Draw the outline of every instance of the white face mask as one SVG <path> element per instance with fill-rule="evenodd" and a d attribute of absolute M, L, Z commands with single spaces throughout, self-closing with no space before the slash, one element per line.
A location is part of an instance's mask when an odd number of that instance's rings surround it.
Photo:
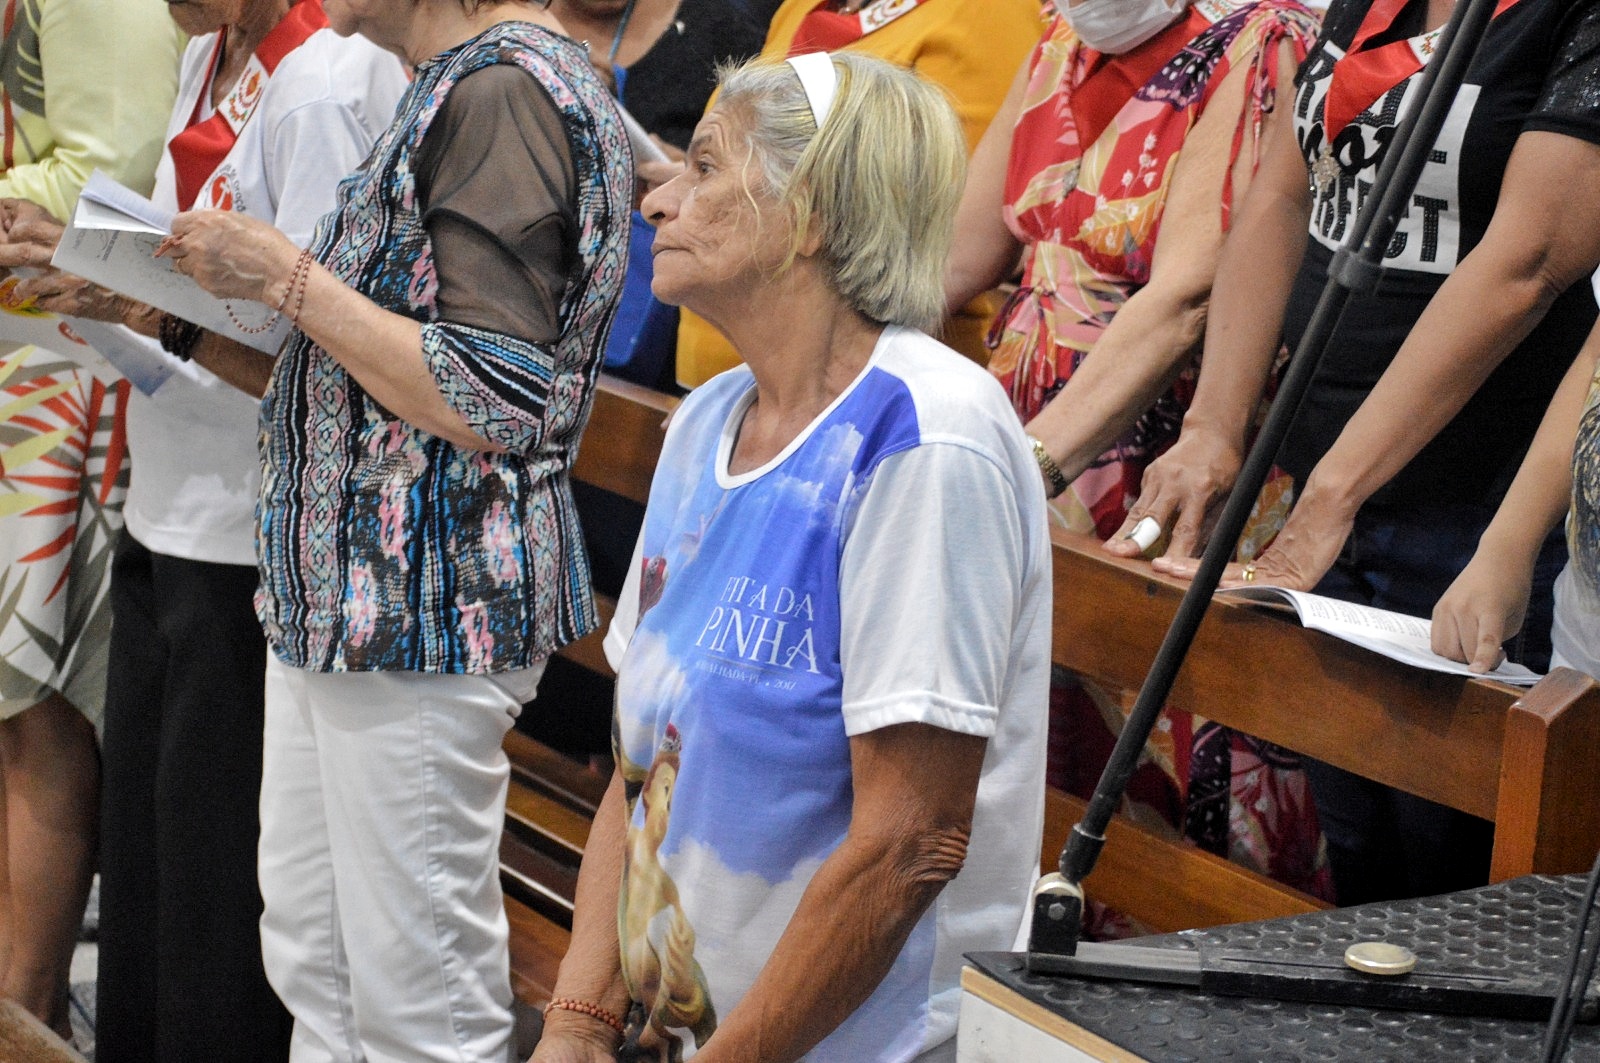
<path fill-rule="evenodd" d="M 1119 54 L 1132 50 L 1173 24 L 1187 9 L 1187 0 L 1085 0 L 1069 6 L 1069 0 L 1054 0 L 1055 4 L 1079 37 L 1088 46 L 1105 54 Z"/>

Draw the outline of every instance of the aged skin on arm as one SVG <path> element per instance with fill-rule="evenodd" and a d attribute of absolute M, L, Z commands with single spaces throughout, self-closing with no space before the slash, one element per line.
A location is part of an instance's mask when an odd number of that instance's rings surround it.
<path fill-rule="evenodd" d="M 923 724 L 899 724 L 850 739 L 854 800 L 850 827 L 842 845 L 821 864 L 757 980 L 696 1057 L 716 1063 L 756 1060 L 784 1063 L 801 1057 L 861 1005 L 884 977 L 923 913 L 964 864 L 985 740 Z"/>
<path fill-rule="evenodd" d="M 797 1059 L 834 1029 L 870 996 L 901 950 L 911 930 L 946 883 L 961 871 L 986 740 L 921 724 L 901 724 L 851 739 L 853 801 L 851 826 L 844 842 L 820 867 L 755 984 L 696 1056 L 713 1061 L 760 1060 L 776 1063 Z M 630 1005 L 619 968 L 616 914 L 625 832 L 620 780 L 615 776 L 597 816 L 585 853 L 572 941 L 556 987 L 556 995 L 596 1003 L 618 1015 Z M 582 1063 L 610 1058 L 619 1038 L 598 1019 L 558 1009 L 547 1017 L 546 1038 L 532 1058 L 535 1063 Z"/>
<path fill-rule="evenodd" d="M 626 807 L 621 776 L 614 772 L 590 830 L 577 885 L 572 934 L 554 989 L 554 998 L 591 1003 L 619 1017 L 626 1015 L 631 1002 L 620 969 L 617 923 L 618 899 L 626 840 Z M 614 1060 L 620 1035 L 598 1018 L 568 1009 L 553 1009 L 545 1015 L 543 1036 L 532 1060 L 536 1063 L 597 1063 Z"/>

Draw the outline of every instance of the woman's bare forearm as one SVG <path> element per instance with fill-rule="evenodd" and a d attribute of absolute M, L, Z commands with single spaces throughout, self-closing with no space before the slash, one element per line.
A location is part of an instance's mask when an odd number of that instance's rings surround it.
<path fill-rule="evenodd" d="M 708 1063 L 787 1063 L 802 1056 L 836 1028 L 876 990 L 922 915 L 963 863 L 985 740 L 921 725 L 901 725 L 852 739 L 853 772 L 857 786 L 851 826 L 844 842 L 821 864 L 755 983 L 696 1056 Z"/>
<path fill-rule="evenodd" d="M 1248 141 L 1234 150 L 1235 133 L 1252 105 L 1247 88 L 1253 73 L 1252 64 L 1243 64 L 1224 78 L 1201 118 L 1187 136 L 1172 175 L 1148 283 L 1128 300 L 1055 398 L 1029 425 L 1030 432 L 1042 441 L 1070 481 L 1134 425 L 1194 357 L 1204 334 L 1224 240 L 1223 201 L 1230 179 L 1240 211 L 1247 209 L 1252 194 L 1271 195 L 1271 171 L 1257 189 L 1257 144 Z M 1265 114 L 1261 137 L 1270 144 L 1291 121 L 1285 109 L 1275 109 Z M 1278 58 L 1281 69 L 1292 68 L 1293 48 L 1284 41 Z"/>
<path fill-rule="evenodd" d="M 956 220 L 956 236 L 946 268 L 945 285 L 947 308 L 952 314 L 977 296 L 1006 280 L 1017 267 L 1022 246 L 1004 222 L 1004 187 L 1013 134 L 1027 82 L 1029 64 L 1025 60 L 1016 75 L 1006 97 L 974 151 Z"/>
<path fill-rule="evenodd" d="M 572 1000 L 595 1005 L 620 1018 L 626 1016 L 631 1003 L 621 973 L 617 923 L 618 901 L 626 836 L 626 809 L 620 776 L 615 772 L 593 820 L 585 847 L 576 891 L 572 933 L 554 988 L 554 998 Z M 599 1020 L 573 1009 L 552 1010 L 546 1020 L 547 1037 L 573 1037 L 613 1051 L 621 1037 Z"/>

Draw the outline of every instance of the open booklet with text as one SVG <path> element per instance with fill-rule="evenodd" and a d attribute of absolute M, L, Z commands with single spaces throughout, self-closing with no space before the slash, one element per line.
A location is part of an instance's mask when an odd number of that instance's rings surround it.
<path fill-rule="evenodd" d="M 271 308 L 246 300 L 225 301 L 212 296 L 189 277 L 176 270 L 171 259 L 154 257 L 157 246 L 170 234 L 173 215 L 97 170 L 88 181 L 52 260 L 53 265 L 258 350 L 275 355 L 291 325 L 286 319 L 277 319 L 270 328 L 262 328 L 274 316 Z"/>
<path fill-rule="evenodd" d="M 1431 648 L 1431 624 L 1429 620 L 1315 594 L 1271 585 L 1255 585 L 1219 591 L 1217 596 L 1268 604 L 1291 606 L 1304 625 L 1408 665 L 1449 674 L 1494 679 L 1511 685 L 1531 686 L 1542 677 L 1523 666 L 1507 661 L 1488 673 L 1474 673 L 1464 664 L 1434 653 Z"/>

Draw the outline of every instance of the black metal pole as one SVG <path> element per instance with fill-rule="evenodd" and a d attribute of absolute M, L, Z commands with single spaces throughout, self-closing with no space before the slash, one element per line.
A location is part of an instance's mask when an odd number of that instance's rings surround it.
<path fill-rule="evenodd" d="M 1465 0 L 1456 4 L 1420 86 L 1420 102 L 1402 123 L 1378 173 L 1375 186 L 1346 241 L 1332 261 L 1329 279 L 1284 376 L 1267 418 L 1248 455 L 1202 557 L 1200 565 L 1158 651 L 1082 820 L 1073 829 L 1059 859 L 1059 872 L 1042 878 L 1035 895 L 1028 956 L 1072 956 L 1076 952 L 1083 907 L 1082 881 L 1093 869 L 1104 843 L 1104 833 L 1132 775 L 1278 451 L 1352 293 L 1372 290 L 1382 273 L 1383 254 L 1408 207 L 1414 188 L 1493 14 L 1497 0 Z"/>

